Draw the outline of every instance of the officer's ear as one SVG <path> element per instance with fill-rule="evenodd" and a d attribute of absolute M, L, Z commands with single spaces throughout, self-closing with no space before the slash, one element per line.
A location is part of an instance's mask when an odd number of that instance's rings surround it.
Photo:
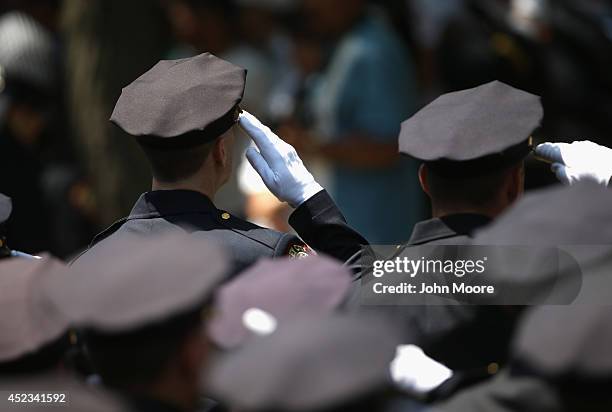
<path fill-rule="evenodd" d="M 230 149 L 227 144 L 225 135 L 216 140 L 213 147 L 212 152 L 212 156 L 215 164 L 221 167 L 221 168 L 225 168 L 228 164 L 230 160 L 229 158 L 230 154 Z"/>
<path fill-rule="evenodd" d="M 428 172 L 427 168 L 425 164 L 421 164 L 419 168 L 418 175 L 420 184 L 423 191 L 430 197 L 431 197 L 428 179 Z"/>
<path fill-rule="evenodd" d="M 506 191 L 506 198 L 509 204 L 514 202 L 523 194 L 524 190 L 524 179 L 525 173 L 524 164 L 523 162 L 518 165 L 513 167 L 508 174 L 507 180 Z"/>

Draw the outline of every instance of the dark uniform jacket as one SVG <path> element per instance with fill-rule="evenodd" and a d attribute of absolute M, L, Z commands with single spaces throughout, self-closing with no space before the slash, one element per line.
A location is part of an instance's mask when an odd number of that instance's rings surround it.
<path fill-rule="evenodd" d="M 420 338 L 419 345 L 431 356 L 454 370 L 478 373 L 485 372 L 491 364 L 504 364 L 508 356 L 508 345 L 513 329 L 510 315 L 503 308 L 492 306 L 460 305 L 428 305 L 417 308 L 418 324 L 421 329 L 418 333 Z M 430 219 L 417 224 L 406 247 L 421 245 L 460 245 L 468 243 L 474 232 L 490 223 L 491 219 L 487 216 L 472 214 L 457 214 Z"/>
<path fill-rule="evenodd" d="M 323 190 L 299 206 L 292 214 L 289 219 L 289 223 L 305 242 L 314 249 L 336 258 L 344 262 L 351 261 L 356 261 L 363 246 L 368 245 L 368 241 L 350 226 L 327 191 Z"/>
<path fill-rule="evenodd" d="M 452 380 L 443 385 L 435 396 L 439 398 L 449 396 L 461 388 L 483 379 L 507 362 L 509 354 L 509 344 L 514 330 L 515 320 L 514 313 L 506 308 L 494 306 L 460 305 L 445 304 L 443 297 L 438 302 L 435 297 L 426 297 L 427 304 L 422 306 L 413 306 L 385 308 L 396 321 L 400 322 L 407 336 L 433 358 L 441 362 L 456 372 Z M 416 223 L 408 243 L 398 250 L 397 255 L 401 256 L 403 249 L 423 245 L 448 245 L 453 246 L 467 244 L 475 231 L 489 224 L 491 220 L 488 216 L 473 214 L 455 214 Z"/>
<path fill-rule="evenodd" d="M 134 206 L 129 216 L 119 220 L 95 237 L 90 246 L 75 262 L 79 262 L 94 257 L 97 249 L 119 237 L 133 235 L 154 236 L 173 231 L 183 231 L 199 237 L 212 240 L 221 246 L 232 260 L 232 273 L 237 273 L 250 265 L 262 257 L 292 256 L 299 257 L 310 250 L 297 236 L 263 228 L 238 218 L 222 210 L 217 209 L 211 200 L 200 192 L 185 190 L 165 190 L 163 191 L 153 191 L 142 194 Z"/>
<path fill-rule="evenodd" d="M 410 246 L 428 244 L 451 244 L 458 245 L 465 244 L 470 238 L 475 231 L 487 225 L 491 222 L 490 218 L 486 216 L 475 214 L 455 214 L 438 218 L 434 218 L 417 223 L 414 228 L 411 236 L 406 246 Z"/>
<path fill-rule="evenodd" d="M 361 272 L 356 273 L 354 285 L 347 299 L 347 306 L 352 309 L 381 311 L 397 323 L 406 336 L 406 341 L 418 344 L 433 358 L 445 364 L 456 372 L 454 377 L 433 396 L 438 398 L 450 395 L 460 388 L 483 379 L 488 374 L 495 371 L 507 361 L 510 340 L 515 327 L 518 312 L 504 307 L 494 306 L 446 305 L 359 307 L 358 297 L 361 278 L 369 270 L 365 264 Z M 330 196 L 324 190 L 298 208 L 290 218 L 290 224 L 310 246 L 346 260 L 357 254 L 368 245 L 367 240 L 349 226 Z M 468 243 L 474 232 L 490 223 L 491 219 L 487 216 L 475 214 L 455 214 L 420 222 L 415 226 L 409 242 L 399 248 L 395 255 L 401 255 L 403 249 L 420 245 L 460 245 Z"/>
<path fill-rule="evenodd" d="M 427 305 L 426 306 L 384 307 L 360 307 L 361 310 L 380 310 L 397 321 L 405 333 L 407 341 L 418 343 L 430 356 L 457 371 L 465 371 L 467 375 L 473 374 L 476 380 L 482 374 L 495 369 L 495 364 L 503 364 L 507 358 L 508 345 L 514 326 L 513 316 L 506 312 L 505 308 L 490 306 L 447 305 L 443 306 Z M 321 250 L 332 250 L 346 257 L 369 243 L 349 227 L 330 197 L 323 192 L 303 207 L 297 210 L 290 220 L 291 225 L 313 248 Z M 491 223 L 490 217 L 474 214 L 456 214 L 424 221 L 415 225 L 409 242 L 399 248 L 397 255 L 401 255 L 403 248 L 421 245 L 457 245 L 466 244 L 475 231 Z M 359 282 L 355 282 L 352 294 L 348 299 L 348 306 L 356 308 Z"/>
<path fill-rule="evenodd" d="M 96 236 L 87 250 L 77 258 L 76 262 L 95 257 L 95 253 L 98 248 L 118 237 L 132 235 L 153 236 L 172 231 L 184 231 L 196 236 L 212 240 L 221 246 L 231 258 L 233 274 L 237 273 L 263 257 L 289 256 L 298 258 L 312 253 L 311 249 L 295 235 L 263 228 L 218 209 L 209 198 L 199 192 L 184 190 L 149 191 L 140 196 L 129 216 L 121 219 Z M 361 236 L 347 225 L 344 218 L 326 191 L 322 191 L 300 206 L 292 215 L 290 220 L 299 233 L 306 241 L 317 240 L 318 251 L 344 261 L 360 250 L 360 245 L 367 243 Z M 314 236 L 322 225 L 325 221 L 325 230 Z"/>

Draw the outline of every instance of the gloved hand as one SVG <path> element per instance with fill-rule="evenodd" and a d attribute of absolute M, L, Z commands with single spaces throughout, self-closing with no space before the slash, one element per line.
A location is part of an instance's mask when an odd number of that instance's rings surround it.
<path fill-rule="evenodd" d="M 256 117 L 244 111 L 239 115 L 239 122 L 242 127 L 253 140 L 259 150 L 251 147 L 247 150 L 246 155 L 250 163 L 260 176 L 267 187 L 279 200 L 287 202 L 291 207 L 297 207 L 323 189 L 315 180 L 311 173 L 307 170 L 302 161 L 293 147 L 281 139 L 266 126 L 261 123 Z"/>
<path fill-rule="evenodd" d="M 566 143 L 544 143 L 537 146 L 535 150 L 535 155 L 546 161 L 552 162 L 551 168 L 561 182 L 567 185 L 571 185 L 577 182 L 589 180 L 594 181 L 605 186 L 609 185 L 612 177 L 612 149 L 596 144 L 590 141 L 576 141 L 570 144 Z"/>
<path fill-rule="evenodd" d="M 444 382 L 453 376 L 453 372 L 442 364 L 430 358 L 424 353 L 422 349 L 415 345 L 401 345 L 397 347 L 395 359 L 391 362 L 390 369 L 391 375 L 394 382 L 399 388 L 410 393 L 415 396 L 420 397 L 425 395 L 438 387 Z"/>

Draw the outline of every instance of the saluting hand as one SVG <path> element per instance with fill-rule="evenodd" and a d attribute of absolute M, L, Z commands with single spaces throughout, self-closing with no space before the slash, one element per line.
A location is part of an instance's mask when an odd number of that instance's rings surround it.
<path fill-rule="evenodd" d="M 253 140 L 259 150 L 252 147 L 247 149 L 246 155 L 250 163 L 260 176 L 267 187 L 279 200 L 287 202 L 291 206 L 296 208 L 323 189 L 315 180 L 311 173 L 307 170 L 295 149 L 290 145 L 282 140 L 254 116 L 244 110 L 240 115 L 239 120 L 240 125 Z"/>
<path fill-rule="evenodd" d="M 576 141 L 570 144 L 566 143 L 544 143 L 537 146 L 535 150 L 536 155 L 544 160 L 552 163 L 551 168 L 561 182 L 567 185 L 572 185 L 578 182 L 591 180 L 606 186 L 611 183 L 612 173 L 612 149 L 597 144 L 590 141 Z"/>

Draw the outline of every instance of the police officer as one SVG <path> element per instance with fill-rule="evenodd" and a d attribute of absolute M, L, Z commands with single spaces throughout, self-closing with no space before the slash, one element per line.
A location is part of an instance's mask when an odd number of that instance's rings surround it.
<path fill-rule="evenodd" d="M 542 112 L 539 98 L 498 82 L 494 82 L 473 89 L 442 96 L 403 124 L 400 139 L 400 151 L 423 160 L 419 175 L 424 190 L 431 197 L 433 218 L 417 225 L 407 246 L 432 243 L 456 245 L 466 243 L 476 230 L 483 228 L 516 200 L 523 191 L 523 160 L 531 150 L 529 137 L 541 120 Z M 406 325 L 410 325 L 412 335 L 428 354 L 457 371 L 453 381 L 439 391 L 438 396 L 451 394 L 460 386 L 496 372 L 508 357 L 508 344 L 520 312 L 492 306 L 485 307 L 449 305 L 395 308 Z M 296 155 L 292 148 L 248 115 L 241 116 L 241 123 L 257 143 L 259 151 L 252 149 L 246 154 L 269 188 L 283 201 L 292 198 L 287 189 L 307 171 L 293 167 Z M 612 175 L 610 164 L 612 150 L 589 142 L 575 142 L 571 144 L 549 143 L 537 146 L 535 154 L 553 164 L 552 169 L 563 183 L 570 184 L 588 179 L 607 186 Z M 298 220 L 293 216 L 292 226 L 311 244 L 320 247 L 320 242 L 329 242 L 334 231 L 340 232 L 347 226 L 330 221 L 331 200 L 321 191 L 311 199 L 309 207 L 303 208 Z"/>
<path fill-rule="evenodd" d="M 499 82 L 492 82 L 473 89 L 443 95 L 403 124 L 400 136 L 400 151 L 423 161 L 419 175 L 423 189 L 431 198 L 433 219 L 417 224 L 407 246 L 423 244 L 463 244 L 478 229 L 483 227 L 512 204 L 523 192 L 523 160 L 531 150 L 530 135 L 539 125 L 543 114 L 539 98 Z M 457 370 L 487 371 L 496 369 L 507 357 L 507 342 L 512 333 L 516 314 L 499 308 L 484 310 L 466 306 L 430 306 L 402 311 L 418 325 L 419 342 L 430 355 Z M 251 149 L 246 155 L 270 189 L 282 200 L 291 199 L 287 189 L 307 171 L 292 167 L 295 155 L 293 149 L 247 114 L 241 116 L 241 123 L 257 143 L 259 150 Z M 330 210 L 330 199 L 319 193 L 309 203 L 319 208 L 302 208 L 308 212 L 293 217 L 292 225 L 305 240 L 316 247 L 332 238 L 329 231 L 340 231 L 346 227 L 321 218 L 321 211 Z M 606 162 L 599 159 L 600 168 L 583 161 L 573 167 L 563 164 L 564 157 L 559 154 L 559 145 L 549 144 L 539 147 L 537 153 L 555 163 L 554 170 L 559 174 L 576 175 L 578 179 L 587 177 L 593 168 L 600 170 Z M 597 146 L 589 158 L 600 158 L 605 148 Z M 546 147 L 556 148 L 556 156 L 545 151 Z M 480 336 L 484 330 L 487 334 L 486 346 Z M 573 154 L 580 149 L 561 147 Z M 456 349 L 459 341 L 464 349 L 459 353 Z M 606 173 L 595 173 L 599 178 Z"/>
<path fill-rule="evenodd" d="M 441 96 L 402 124 L 399 140 L 400 152 L 423 161 L 418 174 L 422 189 L 430 197 L 433 218 L 415 225 L 408 245 L 464 242 L 475 230 L 485 225 L 511 205 L 523 193 L 524 171 L 523 159 L 531 152 L 530 135 L 540 124 L 544 112 L 538 97 L 496 81 L 474 88 Z"/>
<path fill-rule="evenodd" d="M 64 273 L 47 277 L 40 281 L 44 296 L 81 332 L 94 370 L 101 379 L 104 386 L 115 391 L 137 411 L 166 411 L 189 412 L 197 410 L 214 410 L 216 404 L 210 400 L 201 398 L 199 392 L 200 371 L 206 364 L 212 348 L 204 332 L 212 292 L 224 279 L 230 263 L 223 251 L 211 241 L 198 239 L 183 233 L 175 233 L 145 238 L 138 235 L 128 235 L 99 249 L 94 259 L 77 261 Z"/>
<path fill-rule="evenodd" d="M 0 377 L 6 378 L 18 375 L 33 375 L 55 373 L 62 368 L 64 356 L 69 346 L 68 328 L 69 324 L 68 319 L 56 311 L 52 304 L 41 293 L 40 283 L 43 278 L 64 269 L 64 264 L 48 255 L 41 259 L 7 258 L 0 263 L 0 327 L 3 332 L 0 336 Z"/>
<path fill-rule="evenodd" d="M 340 308 L 352 283 L 351 271 L 335 260 L 325 256 L 313 256 L 298 260 L 285 258 L 273 260 L 263 259 L 216 290 L 212 317 L 208 328 L 210 339 L 222 349 L 229 350 L 240 347 L 255 335 L 269 332 L 280 324 L 289 323 L 295 318 L 307 315 L 323 317 Z"/>
<path fill-rule="evenodd" d="M 410 239 L 403 248 L 419 245 L 459 245 L 467 243 L 474 232 L 487 225 L 517 200 L 524 191 L 524 160 L 531 151 L 531 134 L 540 124 L 544 112 L 538 97 L 496 81 L 475 88 L 442 95 L 403 123 L 399 138 L 400 152 L 420 160 L 419 179 L 422 188 L 431 201 L 432 218 L 418 223 L 413 229 Z M 418 334 L 419 342 L 428 354 L 453 369 L 462 372 L 456 375 L 456 381 L 466 381 L 488 376 L 488 371 L 505 362 L 507 357 L 507 343 L 512 334 L 516 312 L 495 306 L 449 305 L 440 304 L 428 296 L 427 305 L 412 308 L 404 314 L 415 321 L 420 330 Z"/>
<path fill-rule="evenodd" d="M 537 280 L 553 279 L 558 295 L 571 296 L 571 301 L 564 305 L 548 305 L 550 293 L 543 294 L 542 305 L 529 308 L 522 316 L 511 344 L 512 359 L 504 372 L 485 384 L 464 391 L 433 409 L 437 411 L 540 411 L 609 410 L 611 405 L 608 389 L 611 363 L 608 349 L 612 340 L 612 328 L 610 306 L 610 279 L 612 232 L 612 210 L 609 206 L 612 201 L 612 191 L 604 187 L 612 174 L 612 166 L 606 159 L 610 156 L 611 150 L 588 142 L 578 142 L 571 144 L 547 143 L 538 147 L 535 153 L 548 159 L 562 161 L 553 168 L 567 168 L 560 176 L 572 176 L 569 187 L 556 187 L 538 191 L 527 195 L 505 214 L 475 236 L 474 243 L 492 245 L 528 245 L 537 253 L 538 246 L 548 245 L 561 246 L 576 262 L 564 262 L 560 260 L 553 273 L 536 273 Z M 587 155 L 591 162 L 578 162 L 579 158 Z"/>
<path fill-rule="evenodd" d="M 213 239 L 229 252 L 236 273 L 261 257 L 291 256 L 298 257 L 310 254 L 310 249 L 294 235 L 281 233 L 254 225 L 217 208 L 214 203 L 215 194 L 229 179 L 232 169 L 232 150 L 238 130 L 236 126 L 245 84 L 246 70 L 206 53 L 192 58 L 160 62 L 124 89 L 116 105 L 111 121 L 135 138 L 147 156 L 153 173 L 152 191 L 142 194 L 127 217 L 120 220 L 94 238 L 91 247 L 77 260 L 90 259 L 102 244 L 114 242 L 130 233 L 137 233 L 143 236 L 154 236 L 167 231 L 177 230 L 189 232 L 195 236 Z M 293 191 L 300 191 L 295 207 L 321 189 L 312 178 Z M 330 249 L 329 254 L 343 258 Z"/>
<path fill-rule="evenodd" d="M 320 318 L 307 317 L 283 324 L 272 334 L 253 340 L 237 351 L 218 359 L 206 373 L 205 386 L 215 397 L 225 403 L 233 410 L 256 412 L 280 411 L 284 412 L 345 411 L 381 411 L 390 406 L 397 394 L 393 387 L 389 366 L 394 358 L 399 338 L 394 327 L 379 319 L 365 319 L 361 316 L 336 314 Z"/>
<path fill-rule="evenodd" d="M 25 259 L 21 257 L 10 257 L 0 261 L 0 355 L 0 387 L 3 393 L 0 403 L 0 410 L 11 410 L 22 407 L 26 402 L 32 410 L 59 411 L 76 411 L 115 412 L 128 411 L 127 406 L 110 393 L 81 383 L 70 373 L 73 359 L 70 354 L 75 335 L 69 331 L 70 321 L 53 303 L 44 292 L 43 281 L 50 277 L 61 277 L 65 272 L 66 268 L 65 264 L 47 254 L 37 259 Z"/>
<path fill-rule="evenodd" d="M 611 311 L 609 305 L 585 304 L 564 306 L 536 306 L 522 319 L 512 346 L 513 360 L 507 369 L 488 382 L 462 392 L 426 411 L 430 412 L 461 411 L 513 412 L 526 411 L 606 411 L 612 407 L 609 391 L 611 360 L 608 349 L 612 341 Z M 599 285 L 609 289 L 609 281 Z"/>

